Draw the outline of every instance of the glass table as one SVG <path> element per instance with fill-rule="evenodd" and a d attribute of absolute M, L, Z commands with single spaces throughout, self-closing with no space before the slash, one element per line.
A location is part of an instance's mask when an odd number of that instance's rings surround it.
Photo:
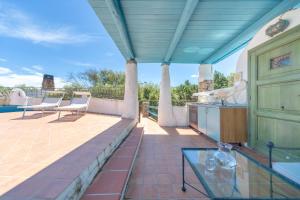
<path fill-rule="evenodd" d="M 265 166 L 238 150 L 232 150 L 231 154 L 237 160 L 237 165 L 231 169 L 225 169 L 217 165 L 215 169 L 211 171 L 205 165 L 207 156 L 217 151 L 217 148 L 182 148 L 182 191 L 186 191 L 186 185 L 187 185 L 200 192 L 211 199 L 300 199 L 300 185 L 281 175 L 272 169 Z M 185 180 L 185 160 L 186 160 L 203 186 L 206 192 L 202 191 Z"/>

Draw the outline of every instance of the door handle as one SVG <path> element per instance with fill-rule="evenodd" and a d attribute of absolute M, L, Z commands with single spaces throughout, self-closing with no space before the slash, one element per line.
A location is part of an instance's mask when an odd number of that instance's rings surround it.
<path fill-rule="evenodd" d="M 284 110 L 286 108 L 283 106 L 281 106 L 281 109 Z"/>

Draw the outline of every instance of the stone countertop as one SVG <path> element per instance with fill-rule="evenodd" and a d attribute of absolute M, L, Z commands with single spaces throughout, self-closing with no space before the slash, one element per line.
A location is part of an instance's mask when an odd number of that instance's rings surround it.
<path fill-rule="evenodd" d="M 244 104 L 227 104 L 223 105 L 220 103 L 200 103 L 194 102 L 196 103 L 188 103 L 188 105 L 200 106 L 207 107 L 211 107 L 226 108 L 247 108 L 248 106 Z"/>

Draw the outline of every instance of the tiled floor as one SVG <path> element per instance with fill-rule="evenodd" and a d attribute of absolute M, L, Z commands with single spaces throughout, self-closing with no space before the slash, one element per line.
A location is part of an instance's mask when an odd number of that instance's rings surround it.
<path fill-rule="evenodd" d="M 216 145 L 214 143 L 201 137 L 191 129 L 187 128 L 163 128 L 158 126 L 156 122 L 148 119 L 143 119 L 144 127 L 144 134 L 140 149 L 131 178 L 129 182 L 128 190 L 126 196 L 127 199 L 141 200 L 145 199 L 149 200 L 170 199 L 187 199 L 191 200 L 200 199 L 205 199 L 205 196 L 198 193 L 193 190 L 188 188 L 188 191 L 185 193 L 181 191 L 181 185 L 182 181 L 181 174 L 181 147 L 212 147 Z M 187 167 L 186 172 L 188 181 L 195 184 L 201 188 L 201 186 L 192 173 L 191 169 Z"/>
<path fill-rule="evenodd" d="M 174 199 L 186 200 L 207 199 L 205 196 L 188 187 L 186 192 L 181 192 L 181 185 L 182 181 L 181 172 L 181 147 L 215 147 L 215 143 L 189 128 L 163 128 L 158 126 L 156 122 L 148 119 L 143 119 L 142 123 L 144 123 L 144 134 L 139 153 L 130 179 L 126 196 L 127 199 L 140 200 L 165 200 L 169 199 L 176 200 Z M 201 185 L 193 173 L 190 167 L 186 164 L 186 178 L 188 181 L 204 191 Z M 250 151 L 249 152 L 253 155 L 257 156 Z M 263 160 L 262 158 L 258 157 L 258 159 Z"/>
<path fill-rule="evenodd" d="M 70 152 L 76 148 L 115 124 L 122 120 L 118 117 L 105 115 L 87 114 L 78 118 L 68 115 L 62 117 L 60 121 L 56 121 L 58 115 L 54 113 L 46 114 L 43 116 L 36 112 L 28 112 L 27 116 L 24 120 L 20 119 L 21 113 L 0 113 L 0 196 L 9 190 L 38 172 L 52 163 Z"/>
<path fill-rule="evenodd" d="M 119 200 L 122 194 L 123 188 L 125 187 L 127 178 L 128 178 L 128 174 L 134 161 L 135 156 L 138 149 L 139 144 L 140 144 L 143 132 L 143 128 L 139 127 L 134 129 L 122 144 L 110 158 L 101 171 L 94 180 L 85 193 L 82 200 Z"/>

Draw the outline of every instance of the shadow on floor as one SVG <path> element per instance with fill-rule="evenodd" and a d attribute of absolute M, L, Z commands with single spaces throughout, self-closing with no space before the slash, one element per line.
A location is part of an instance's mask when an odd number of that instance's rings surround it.
<path fill-rule="evenodd" d="M 109 148 L 111 148 L 111 144 L 121 135 L 123 130 L 128 129 L 133 120 L 123 119 L 110 127 L 76 148 L 62 157 L 47 166 L 43 169 L 19 184 L 1 196 L 0 199 L 10 200 L 21 199 L 55 199 L 67 189 L 73 182 L 77 178 L 87 169 L 94 169 L 89 166 L 96 160 L 98 156 Z M 82 186 L 80 182 L 79 187 L 80 192 Z M 86 181 L 85 184 L 89 184 Z M 83 186 L 87 188 L 87 185 Z M 91 170 L 89 173 L 92 174 Z"/>
<path fill-rule="evenodd" d="M 20 117 L 13 119 L 11 120 L 24 120 L 37 119 L 49 116 L 50 115 L 56 114 L 58 112 L 50 111 L 46 111 L 48 112 L 41 113 L 37 113 L 30 115 L 25 116 L 27 115 L 25 115 L 23 119 L 22 115 L 23 113 L 24 112 L 20 113 Z"/>
<path fill-rule="evenodd" d="M 70 122 L 74 122 L 83 117 L 84 115 L 84 113 L 79 113 L 78 115 L 76 114 L 69 114 L 61 116 L 60 118 L 49 122 L 50 123 L 55 123 Z"/>

